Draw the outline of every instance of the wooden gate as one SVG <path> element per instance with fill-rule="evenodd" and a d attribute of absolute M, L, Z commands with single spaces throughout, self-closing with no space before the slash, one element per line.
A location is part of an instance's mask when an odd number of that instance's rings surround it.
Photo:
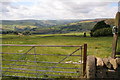
<path fill-rule="evenodd" d="M 2 56 L 2 76 L 8 76 L 32 78 L 80 78 L 80 77 L 85 75 L 86 66 L 87 52 L 87 44 L 81 45 L 23 45 L 5 44 L 0 45 L 3 47 L 7 47 L 10 48 L 6 51 L 8 52 L 1 52 Z M 42 53 L 38 53 L 37 50 L 41 50 L 38 48 L 40 47 L 49 51 L 48 49 L 53 48 L 55 50 L 58 48 L 56 47 L 63 48 L 63 49 L 66 48 L 69 50 L 74 47 L 75 48 L 72 52 L 68 54 L 69 53 L 63 53 L 67 51 L 65 49 L 64 52 L 60 54 L 57 53 L 53 54 Z M 23 53 L 12 53 L 11 54 L 10 49 L 14 47 L 17 48 L 22 47 L 26 47 L 30 48 L 30 49 Z M 77 60 L 79 61 L 74 61 Z M 47 48 L 48 47 L 50 48 Z M 68 48 L 69 47 L 71 48 Z M 59 53 L 59 50 L 58 51 Z M 69 58 L 71 59 L 68 59 Z"/>

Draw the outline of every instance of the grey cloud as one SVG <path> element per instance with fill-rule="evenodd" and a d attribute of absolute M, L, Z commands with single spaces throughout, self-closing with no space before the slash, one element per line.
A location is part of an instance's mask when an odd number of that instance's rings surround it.
<path fill-rule="evenodd" d="M 24 4 L 16 5 L 15 4 L 11 2 L 5 3 L 3 4 L 3 8 L 2 12 L 4 13 L 7 18 L 9 17 L 13 19 L 23 19 L 27 18 L 30 19 L 28 18 L 41 19 L 73 19 L 82 18 L 86 18 L 91 17 L 89 18 L 94 18 L 98 12 L 99 11 L 103 11 L 105 14 L 104 7 L 103 9 L 104 5 L 106 9 L 106 6 L 110 4 L 109 2 L 101 2 L 103 3 L 99 2 L 79 2 L 82 0 L 42 0 L 38 2 L 36 1 L 37 4 L 34 4 L 30 6 Z M 100 6 L 101 7 L 103 8 L 100 10 L 98 10 Z M 105 15 L 107 14 L 100 15 L 102 14 L 98 14 L 101 16 Z M 97 11 L 96 9 L 97 7 Z"/>
<path fill-rule="evenodd" d="M 8 8 L 7 10 L 8 5 L 10 5 L 10 3 L 8 2 L 2 2 L 0 6 L 1 6 L 1 8 L 0 12 L 4 13 L 5 12 L 9 12 Z"/>
<path fill-rule="evenodd" d="M 10 7 L 16 9 L 18 9 L 18 6 L 16 6 L 12 5 L 12 2 L 2 2 L 2 6 L 5 8 L 6 7 Z"/>
<path fill-rule="evenodd" d="M 105 6 L 109 4 L 108 2 L 104 3 L 106 2 L 102 3 L 104 2 L 100 3 L 96 2 L 86 2 L 82 3 L 84 2 L 78 3 L 77 4 L 74 0 L 66 1 L 61 0 L 61 1 L 67 10 L 68 10 L 73 13 L 77 13 L 75 14 L 80 13 L 88 13 L 94 8 L 97 6 L 97 7 L 100 6 Z"/>
<path fill-rule="evenodd" d="M 17 6 L 13 6 L 11 3 L 13 2 L 1 2 L 2 6 L 2 8 L 1 12 L 5 13 L 3 12 L 8 12 L 11 11 L 7 8 L 9 7 L 14 9 L 18 9 L 18 7 Z"/>
<path fill-rule="evenodd" d="M 11 4 L 11 2 L 2 2 L 1 1 L 2 5 L 6 5 L 6 6 Z"/>
<path fill-rule="evenodd" d="M 0 12 L 4 13 L 5 12 L 9 12 L 9 10 L 7 9 L 3 9 L 2 7 L 2 10 Z"/>

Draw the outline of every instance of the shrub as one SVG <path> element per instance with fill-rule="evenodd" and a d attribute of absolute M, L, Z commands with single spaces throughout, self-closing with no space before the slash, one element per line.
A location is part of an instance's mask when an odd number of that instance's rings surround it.
<path fill-rule="evenodd" d="M 101 28 L 103 29 L 99 29 L 94 32 L 93 31 L 93 35 L 94 37 L 103 36 L 112 36 L 112 28 Z"/>
<path fill-rule="evenodd" d="M 104 36 L 108 36 L 112 35 L 112 27 L 111 29 L 110 25 L 107 24 L 103 21 L 99 21 L 93 28 L 90 33 L 91 37 L 94 36 L 92 37 Z"/>
<path fill-rule="evenodd" d="M 110 25 L 106 24 L 104 21 L 100 21 L 93 27 L 94 28 L 90 31 L 93 32 L 99 29 L 104 28 L 110 28 Z"/>
<path fill-rule="evenodd" d="M 32 34 L 28 31 L 26 31 L 22 33 L 24 34 L 22 35 L 30 35 Z"/>

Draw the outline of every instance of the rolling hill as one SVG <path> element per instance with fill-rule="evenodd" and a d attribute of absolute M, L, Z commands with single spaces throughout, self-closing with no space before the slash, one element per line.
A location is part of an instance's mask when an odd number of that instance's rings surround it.
<path fill-rule="evenodd" d="M 25 26 L 26 25 L 37 26 L 41 26 L 46 27 L 58 25 L 62 25 L 74 22 L 80 21 L 82 20 L 2 20 L 2 24 L 5 25 L 20 25 Z"/>
<path fill-rule="evenodd" d="M 19 32 L 25 31 L 29 31 L 36 34 L 36 33 L 39 34 L 54 33 L 63 33 L 74 32 L 72 31 L 77 32 L 86 31 L 90 31 L 98 21 L 105 20 L 106 23 L 112 25 L 114 24 L 114 19 L 87 19 L 85 20 L 2 20 L 2 30 L 6 31 L 4 30 L 10 31 L 8 30 L 17 31 L 21 31 Z"/>

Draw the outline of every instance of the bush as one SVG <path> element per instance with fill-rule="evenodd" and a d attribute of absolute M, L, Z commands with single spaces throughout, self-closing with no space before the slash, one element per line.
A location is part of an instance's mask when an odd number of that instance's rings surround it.
<path fill-rule="evenodd" d="M 30 35 L 32 34 L 28 31 L 26 31 L 22 33 L 24 34 L 22 35 Z"/>
<path fill-rule="evenodd" d="M 101 28 L 103 29 L 99 29 L 94 32 L 93 31 L 93 35 L 94 37 L 103 36 L 112 36 L 112 28 Z"/>
<path fill-rule="evenodd" d="M 94 36 L 92 37 L 105 36 L 111 36 L 112 34 L 112 28 L 110 27 L 111 26 L 107 24 L 103 21 L 99 21 L 93 28 L 90 33 L 91 37 Z"/>
<path fill-rule="evenodd" d="M 105 21 L 101 21 L 99 22 L 95 25 L 91 31 L 92 32 L 93 32 L 99 29 L 104 28 L 110 28 L 110 25 L 106 24 Z"/>

